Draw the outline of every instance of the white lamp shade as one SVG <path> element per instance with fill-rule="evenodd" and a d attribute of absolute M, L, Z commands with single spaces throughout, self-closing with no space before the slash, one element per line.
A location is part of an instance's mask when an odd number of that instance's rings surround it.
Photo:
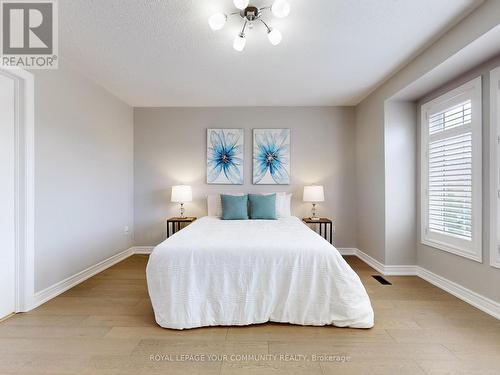
<path fill-rule="evenodd" d="M 323 186 L 319 186 L 315 185 L 316 186 L 305 186 L 304 188 L 303 197 L 303 201 L 306 202 L 323 202 L 324 200 L 324 191 Z"/>
<path fill-rule="evenodd" d="M 183 185 L 172 186 L 171 200 L 172 202 L 181 203 L 188 202 L 192 201 L 192 190 L 191 186 Z"/>
<path fill-rule="evenodd" d="M 233 47 L 236 51 L 241 52 L 245 47 L 246 43 L 246 39 L 245 37 L 241 35 L 237 35 L 234 40 L 233 45 Z"/>
<path fill-rule="evenodd" d="M 241 10 L 245 9 L 248 5 L 249 4 L 249 0 L 233 0 L 233 3 L 235 7 Z"/>
<path fill-rule="evenodd" d="M 273 28 L 268 34 L 268 38 L 271 44 L 275 46 L 279 44 L 280 43 L 282 39 L 282 35 L 280 31 L 277 29 Z"/>
<path fill-rule="evenodd" d="M 226 22 L 227 18 L 225 14 L 221 13 L 216 13 L 209 18 L 209 25 L 211 29 L 215 31 L 223 28 Z"/>
<path fill-rule="evenodd" d="M 271 8 L 273 15 L 279 18 L 283 18 L 288 16 L 290 12 L 290 5 L 287 0 L 275 0 Z"/>

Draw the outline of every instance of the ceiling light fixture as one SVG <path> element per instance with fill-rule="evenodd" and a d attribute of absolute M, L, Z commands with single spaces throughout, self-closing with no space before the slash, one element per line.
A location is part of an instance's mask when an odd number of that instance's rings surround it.
<path fill-rule="evenodd" d="M 283 18 L 288 16 L 290 12 L 290 4 L 285 0 L 276 0 L 273 4 L 271 8 L 273 15 L 279 18 Z"/>
<path fill-rule="evenodd" d="M 224 14 L 220 13 L 216 13 L 209 18 L 209 24 L 212 30 L 219 30 L 223 28 L 227 20 L 227 16 Z"/>
<path fill-rule="evenodd" d="M 228 14 L 220 13 L 216 13 L 209 18 L 209 25 L 211 29 L 215 31 L 223 28 L 229 17 L 234 16 L 239 16 L 243 22 L 243 25 L 240 33 L 234 38 L 233 47 L 236 51 L 240 52 L 244 50 L 246 43 L 246 36 L 245 31 L 253 29 L 255 21 L 263 24 L 267 31 L 268 39 L 272 45 L 278 45 L 282 40 L 282 34 L 278 29 L 270 27 L 262 18 L 264 12 L 270 10 L 274 17 L 283 18 L 289 15 L 290 11 L 290 3 L 286 0 L 275 0 L 271 6 L 263 7 L 259 8 L 249 4 L 249 0 L 233 0 L 234 6 L 240 10 Z"/>
<path fill-rule="evenodd" d="M 241 52 L 245 48 L 246 42 L 245 34 L 242 32 L 236 36 L 233 43 L 233 47 L 236 51 Z"/>
<path fill-rule="evenodd" d="M 233 3 L 235 7 L 241 10 L 245 9 L 248 6 L 249 2 L 248 0 L 233 0 Z"/>

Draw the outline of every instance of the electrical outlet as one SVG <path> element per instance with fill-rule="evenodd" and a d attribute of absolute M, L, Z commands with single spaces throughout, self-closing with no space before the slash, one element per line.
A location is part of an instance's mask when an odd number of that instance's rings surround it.
<path fill-rule="evenodd" d="M 125 226 L 124 229 L 123 233 L 125 234 L 123 235 L 128 235 L 130 231 L 129 228 L 129 226 Z"/>

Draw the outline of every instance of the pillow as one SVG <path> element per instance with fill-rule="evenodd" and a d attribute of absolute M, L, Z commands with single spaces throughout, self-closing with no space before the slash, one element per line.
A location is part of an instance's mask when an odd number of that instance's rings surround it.
<path fill-rule="evenodd" d="M 249 194 L 248 198 L 249 204 L 250 218 L 254 219 L 277 220 L 276 211 L 276 194 L 265 195 L 255 194 Z"/>
<path fill-rule="evenodd" d="M 214 216 L 221 217 L 222 215 L 222 207 L 221 198 L 220 194 L 214 194 L 212 195 L 208 195 L 207 198 L 207 202 L 208 216 Z M 234 193 L 233 196 L 242 196 L 245 194 L 241 193 Z"/>
<path fill-rule="evenodd" d="M 276 192 L 278 193 L 262 193 L 259 195 L 269 195 L 276 194 L 276 214 L 277 218 L 280 218 L 291 217 L 291 201 L 292 193 L 280 192 Z"/>
<path fill-rule="evenodd" d="M 240 196 L 232 195 L 221 195 L 222 211 L 222 220 L 248 220 L 248 195 L 238 195 Z"/>
<path fill-rule="evenodd" d="M 216 216 L 220 217 L 222 214 L 222 209 L 220 199 L 220 195 L 216 194 L 218 195 L 208 195 L 207 198 L 207 202 L 208 216 Z"/>
<path fill-rule="evenodd" d="M 290 193 L 278 193 L 276 196 L 276 216 L 279 218 L 289 217 L 292 216 L 291 213 L 291 202 L 292 194 Z"/>

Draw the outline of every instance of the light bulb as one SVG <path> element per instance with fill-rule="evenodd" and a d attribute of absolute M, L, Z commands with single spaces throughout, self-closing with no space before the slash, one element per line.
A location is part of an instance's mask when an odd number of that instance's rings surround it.
<path fill-rule="evenodd" d="M 245 47 L 246 43 L 246 39 L 244 34 L 240 34 L 236 36 L 233 43 L 233 47 L 236 51 L 241 52 Z"/>
<path fill-rule="evenodd" d="M 249 4 L 249 0 L 233 0 L 233 3 L 235 7 L 241 10 L 245 9 L 248 5 Z"/>
<path fill-rule="evenodd" d="M 227 18 L 226 14 L 220 13 L 216 13 L 209 18 L 209 25 L 211 29 L 215 31 L 223 28 L 226 22 Z"/>
<path fill-rule="evenodd" d="M 290 12 L 290 5 L 287 0 L 275 0 L 271 8 L 271 10 L 274 15 L 275 16 L 279 18 L 283 18 L 288 16 Z"/>
<path fill-rule="evenodd" d="M 269 33 L 268 31 L 268 38 L 271 44 L 275 46 L 279 44 L 280 43 L 282 39 L 282 35 L 280 31 L 277 29 L 273 28 Z"/>

